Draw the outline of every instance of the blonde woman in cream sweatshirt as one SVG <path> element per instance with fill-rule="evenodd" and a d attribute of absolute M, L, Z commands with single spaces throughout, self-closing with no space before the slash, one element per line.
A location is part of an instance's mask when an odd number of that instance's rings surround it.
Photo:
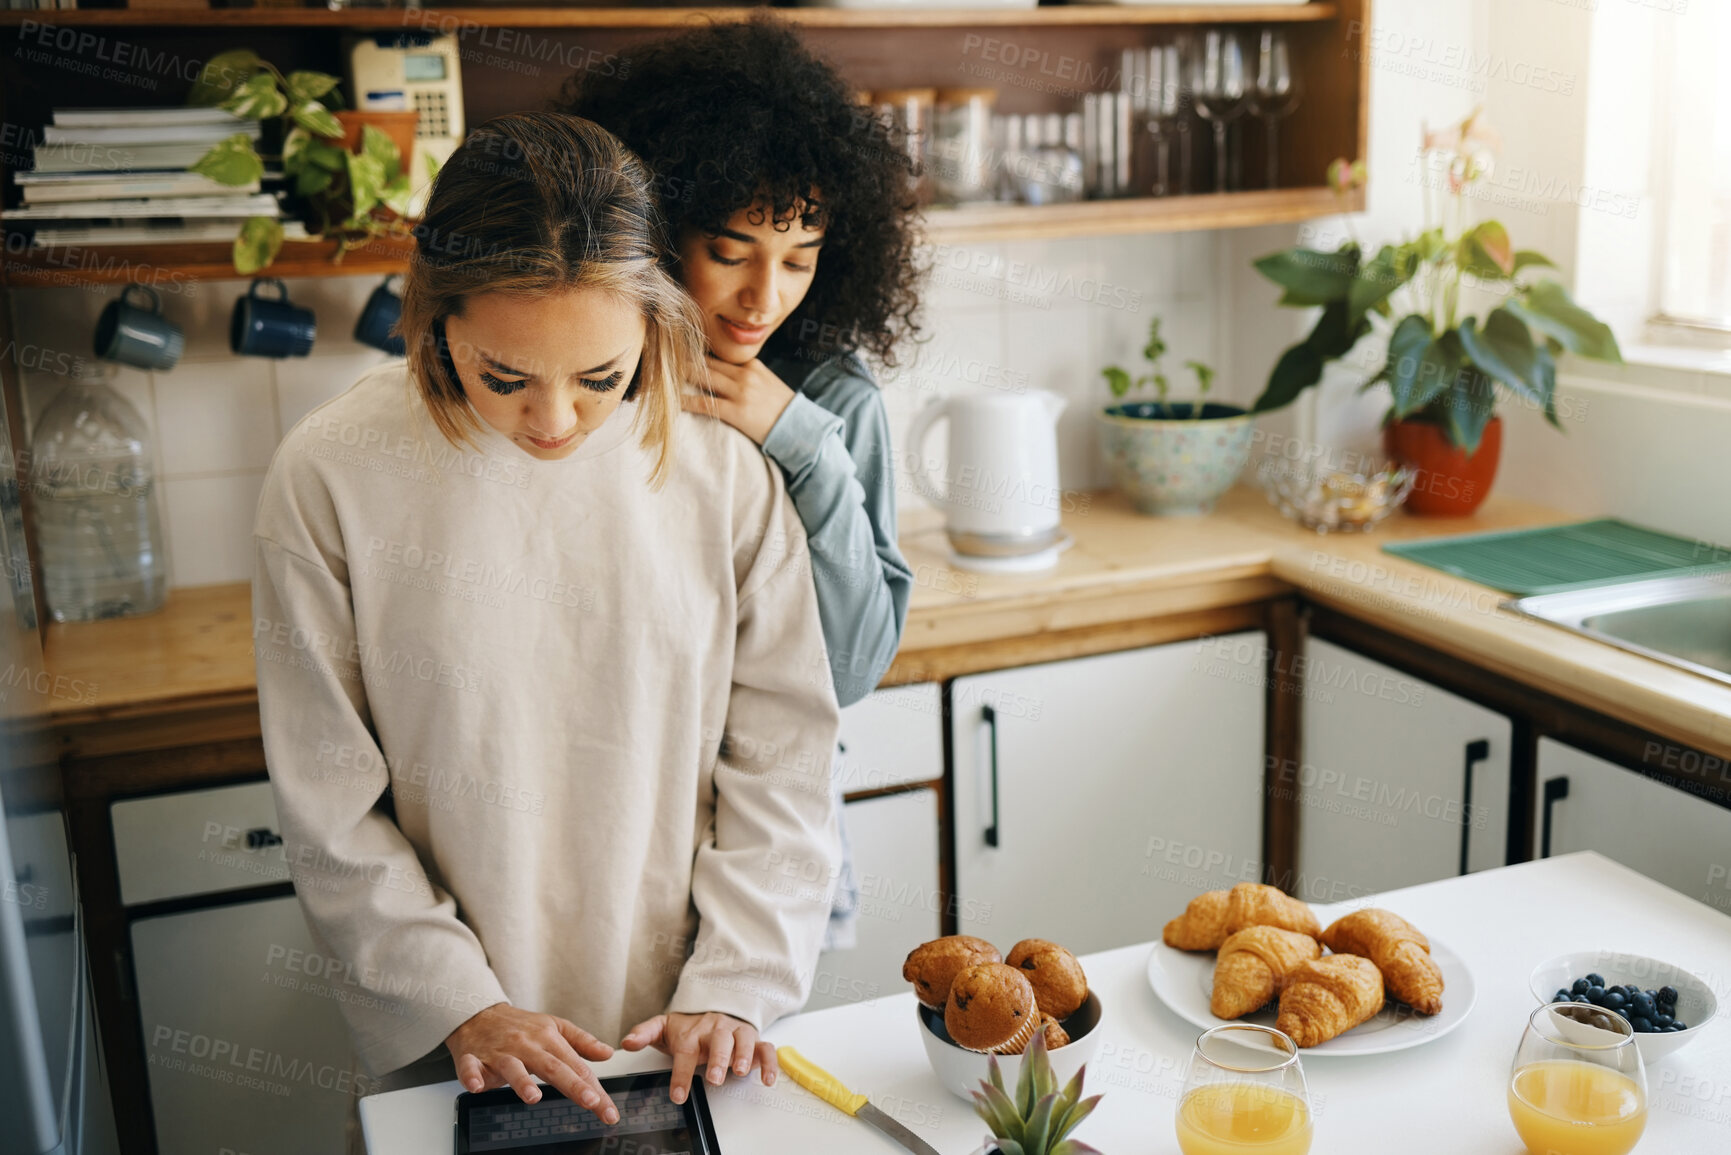
<path fill-rule="evenodd" d="M 589 1067 L 624 1039 L 671 1053 L 677 1101 L 695 1073 L 775 1076 L 774 1051 L 759 1032 L 806 1001 L 840 857 L 829 769 L 839 716 L 827 669 L 803 529 L 776 466 L 734 429 L 680 412 L 679 389 L 702 364 L 701 322 L 659 262 L 666 252 L 643 167 L 605 131 L 576 118 L 548 113 L 502 117 L 473 132 L 437 177 L 405 284 L 402 329 L 410 359 L 378 369 L 301 421 L 279 447 L 264 485 L 255 533 L 254 632 L 266 756 L 296 889 L 312 931 L 370 997 L 343 1004 L 358 1055 L 375 1075 L 418 1063 L 475 1089 L 509 1085 L 534 1102 L 544 1081 L 611 1122 L 617 1115 Z"/>

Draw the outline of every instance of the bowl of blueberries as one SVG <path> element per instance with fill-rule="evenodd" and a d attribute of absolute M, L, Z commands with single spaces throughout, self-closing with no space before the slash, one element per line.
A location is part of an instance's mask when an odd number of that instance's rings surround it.
<path fill-rule="evenodd" d="M 1531 973 L 1530 986 L 1534 997 L 1542 1003 L 1566 1001 L 1582 1002 L 1616 1012 L 1630 1022 L 1643 1060 L 1649 1063 L 1676 1050 L 1701 1033 L 1717 1011 L 1717 999 L 1707 983 L 1675 965 L 1644 956 L 1602 949 L 1577 952 L 1544 962 Z"/>

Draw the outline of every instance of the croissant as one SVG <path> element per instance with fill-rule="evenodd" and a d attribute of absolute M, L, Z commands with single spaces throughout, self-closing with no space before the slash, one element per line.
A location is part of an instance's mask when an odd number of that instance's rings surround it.
<path fill-rule="evenodd" d="M 1167 924 L 1163 933 L 1164 942 L 1178 950 L 1217 950 L 1229 935 L 1250 926 L 1269 925 L 1316 937 L 1321 935 L 1321 925 L 1306 903 L 1288 896 L 1275 887 L 1252 883 L 1241 883 L 1226 891 L 1209 891 L 1192 900 L 1184 913 Z"/>
<path fill-rule="evenodd" d="M 1289 973 L 1303 963 L 1319 958 L 1322 949 L 1315 939 L 1307 935 L 1270 926 L 1254 926 L 1234 933 L 1221 945 L 1214 974 L 1211 1007 L 1213 1014 L 1221 1018 L 1234 1019 L 1259 1009 L 1279 993 Z"/>
<path fill-rule="evenodd" d="M 1421 1014 L 1432 1015 L 1441 1011 L 1444 982 L 1439 968 L 1430 955 L 1426 937 L 1400 916 L 1384 909 L 1366 908 L 1340 918 L 1329 926 L 1322 936 L 1324 943 L 1335 953 L 1359 955 L 1369 959 L 1380 971 L 1389 993 Z"/>
<path fill-rule="evenodd" d="M 1288 976 L 1280 998 L 1277 1027 L 1302 1048 L 1315 1046 L 1353 1028 L 1376 1014 L 1384 1004 L 1383 976 L 1368 959 L 1350 954 L 1336 954 L 1299 964 Z"/>
<path fill-rule="evenodd" d="M 1229 893 L 1226 889 L 1201 893 L 1188 904 L 1183 914 L 1167 923 L 1163 932 L 1163 940 L 1167 946 L 1183 950 L 1209 950 L 1217 948 L 1227 936 L 1225 929 Z"/>

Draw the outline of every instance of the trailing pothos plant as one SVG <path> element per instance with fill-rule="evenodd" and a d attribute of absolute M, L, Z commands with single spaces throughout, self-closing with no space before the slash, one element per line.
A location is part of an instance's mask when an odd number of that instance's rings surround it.
<path fill-rule="evenodd" d="M 388 136 L 371 125 L 363 126 L 355 152 L 343 148 L 344 127 L 331 110 L 341 105 L 337 77 L 311 71 L 282 72 L 248 48 L 222 53 L 206 62 L 187 99 L 190 105 L 219 107 L 243 119 L 280 120 L 282 129 L 279 159 L 287 185 L 307 203 L 309 232 L 339 240 L 336 258 L 377 236 L 408 235 L 407 215 L 412 186 L 398 147 Z M 223 139 L 193 165 L 192 170 L 227 186 L 247 185 L 261 178 L 266 164 L 248 134 L 241 133 Z M 250 275 L 268 266 L 278 256 L 284 237 L 280 219 L 256 215 L 244 221 L 234 243 L 233 260 L 237 272 Z"/>
<path fill-rule="evenodd" d="M 1422 421 L 1440 425 L 1449 442 L 1472 455 L 1495 409 L 1497 384 L 1536 407 L 1560 430 L 1554 401 L 1557 354 L 1565 351 L 1600 360 L 1622 360 L 1611 330 L 1574 302 L 1558 281 L 1534 277 L 1533 270 L 1555 266 L 1542 253 L 1514 248 L 1506 228 L 1494 219 L 1465 225 L 1465 202 L 1473 185 L 1490 173 L 1495 139 L 1474 112 L 1457 125 L 1425 135 L 1422 150 L 1426 228 L 1416 237 L 1399 245 L 1385 244 L 1369 259 L 1348 225 L 1348 240 L 1332 253 L 1296 247 L 1257 260 L 1254 267 L 1284 289 L 1279 304 L 1324 310 L 1308 337 L 1284 351 L 1252 411 L 1279 409 L 1319 380 L 1327 362 L 1344 358 L 1364 337 L 1379 330 L 1387 335 L 1386 361 L 1363 388 L 1386 381 L 1393 397 L 1388 420 Z M 1329 170 L 1329 184 L 1341 198 L 1365 182 L 1363 162 L 1334 161 Z M 1462 288 L 1482 290 L 1502 300 L 1482 318 L 1462 310 Z M 1445 196 L 1433 197 L 1432 181 L 1442 186 Z"/>

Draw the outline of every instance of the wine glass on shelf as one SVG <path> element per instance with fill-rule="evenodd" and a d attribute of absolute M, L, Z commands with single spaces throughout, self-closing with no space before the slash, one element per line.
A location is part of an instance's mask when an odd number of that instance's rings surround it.
<path fill-rule="evenodd" d="M 1631 1024 L 1617 1012 L 1587 1003 L 1563 1002 L 1540 1007 L 1531 1014 L 1513 1062 L 1507 1097 L 1512 1123 L 1530 1152 L 1540 1155 L 1624 1155 L 1635 1147 L 1643 1132 L 1648 1112 L 1646 1076 Z"/>
<path fill-rule="evenodd" d="M 1198 114 L 1212 125 L 1215 149 L 1216 192 L 1226 192 L 1228 187 L 1227 127 L 1245 113 L 1249 85 L 1242 46 L 1236 34 L 1229 30 L 1211 29 L 1204 34 L 1191 63 L 1191 88 Z"/>
<path fill-rule="evenodd" d="M 1266 188 L 1277 188 L 1278 145 L 1277 134 L 1279 121 L 1291 115 L 1295 110 L 1302 96 L 1302 85 L 1292 70 L 1285 32 L 1277 29 L 1264 29 L 1260 35 L 1255 71 L 1248 92 L 1248 109 L 1253 116 L 1262 120 L 1266 128 Z"/>
<path fill-rule="evenodd" d="M 1145 115 L 1146 130 L 1152 139 L 1154 176 L 1152 195 L 1165 196 L 1172 192 L 1171 175 L 1171 143 L 1182 109 L 1183 87 L 1180 50 L 1176 44 L 1156 45 L 1148 50 L 1145 77 L 1146 94 Z"/>
<path fill-rule="evenodd" d="M 1290 1037 L 1273 1028 L 1238 1022 L 1211 1029 L 1198 1036 L 1175 1120 L 1179 1149 L 1186 1155 L 1308 1155 L 1313 1135 L 1312 1111 L 1297 1046 Z"/>

